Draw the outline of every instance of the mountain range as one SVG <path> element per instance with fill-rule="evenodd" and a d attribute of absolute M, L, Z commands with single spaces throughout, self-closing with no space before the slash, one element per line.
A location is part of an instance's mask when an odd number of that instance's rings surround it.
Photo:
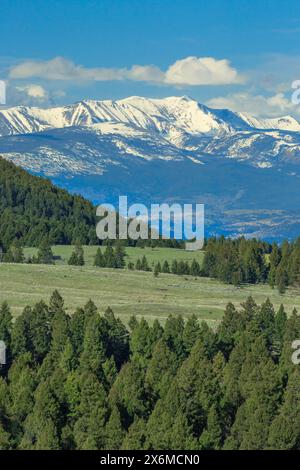
<path fill-rule="evenodd" d="M 171 97 L 163 99 L 151 99 L 140 97 L 131 97 L 116 101 L 95 101 L 87 100 L 67 106 L 44 109 L 23 106 L 0 110 L 0 154 L 34 174 L 48 177 L 55 183 L 73 192 L 79 193 L 96 203 L 110 202 L 115 204 L 119 195 L 128 195 L 130 202 L 159 203 L 165 202 L 204 203 L 206 207 L 206 235 L 218 234 L 256 236 L 269 239 L 291 238 L 300 234 L 300 124 L 293 116 L 265 119 L 224 109 L 211 109 L 188 97 Z"/>

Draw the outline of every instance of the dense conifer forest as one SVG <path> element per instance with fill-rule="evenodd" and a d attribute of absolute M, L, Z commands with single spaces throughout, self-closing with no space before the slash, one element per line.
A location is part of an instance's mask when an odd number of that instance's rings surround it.
<path fill-rule="evenodd" d="M 250 297 L 238 309 L 228 303 L 222 322 L 214 330 L 205 323 L 199 324 L 196 316 L 192 315 L 185 321 L 180 317 L 169 316 L 163 327 L 156 319 L 151 325 L 145 320 L 132 317 L 127 327 L 115 316 L 110 308 L 101 316 L 91 300 L 70 317 L 65 313 L 63 299 L 56 290 L 47 305 L 43 300 L 31 308 L 27 306 L 13 324 L 8 304 L 3 304 L 0 311 L 0 336 L 7 345 L 7 363 L 0 368 L 0 449 L 259 449 L 300 449 L 300 366 L 292 363 L 292 341 L 300 338 L 300 317 L 295 310 L 288 319 L 283 306 L 276 313 L 269 300 L 259 307 Z"/>
<path fill-rule="evenodd" d="M 300 286 L 300 237 L 293 242 L 284 241 L 281 245 L 275 243 L 271 244 L 266 242 L 253 239 L 248 240 L 243 237 L 236 239 L 227 239 L 221 237 L 219 238 L 211 238 L 206 242 L 204 260 L 201 272 L 202 275 L 218 279 L 223 282 L 238 285 L 244 283 L 251 283 L 268 282 L 272 287 L 277 286 L 279 292 L 284 293 L 286 289 L 289 285 Z"/>
<path fill-rule="evenodd" d="M 58 188 L 52 184 L 49 180 L 34 176 L 0 157 L 0 240 L 3 247 L 8 249 L 11 244 L 17 239 L 22 245 L 37 246 L 46 238 L 52 244 L 70 244 L 79 239 L 86 244 L 98 242 L 95 231 L 96 219 L 94 206 L 89 202 L 80 196 L 70 194 L 66 191 Z"/>

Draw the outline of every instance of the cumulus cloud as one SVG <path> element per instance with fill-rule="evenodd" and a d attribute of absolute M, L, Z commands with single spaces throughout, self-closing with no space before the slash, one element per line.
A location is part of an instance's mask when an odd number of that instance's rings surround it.
<path fill-rule="evenodd" d="M 100 81 L 123 80 L 143 81 L 161 84 L 167 84 L 177 86 L 188 85 L 188 86 L 211 85 L 222 85 L 243 83 L 244 79 L 230 64 L 228 60 L 224 59 L 220 60 L 210 57 L 188 57 L 177 61 L 169 66 L 167 70 L 163 71 L 154 65 L 134 65 L 130 69 L 124 68 L 86 68 L 62 57 L 57 57 L 47 61 L 26 61 L 17 65 L 12 67 L 9 75 L 11 79 L 24 79 L 35 78 L 51 80 L 83 80 Z"/>
<path fill-rule="evenodd" d="M 248 113 L 257 116 L 276 117 L 280 114 L 297 113 L 299 114 L 299 111 L 295 105 L 291 102 L 291 98 L 284 95 L 284 93 L 277 93 L 270 96 L 256 95 L 246 92 L 238 93 L 226 95 L 228 96 L 214 98 L 206 102 L 207 105 L 213 108 L 228 108 L 235 111 Z"/>
<path fill-rule="evenodd" d="M 53 105 L 56 103 L 56 99 L 59 99 L 65 96 L 65 92 L 59 89 L 53 90 L 48 90 L 43 86 L 39 84 L 27 84 L 14 86 L 13 82 L 7 82 L 7 105 L 11 107 L 12 106 L 18 106 L 22 105 L 31 106 L 44 106 Z"/>
<path fill-rule="evenodd" d="M 34 84 L 30 84 L 28 85 L 15 87 L 19 91 L 24 92 L 30 97 L 39 99 L 43 101 L 48 98 L 48 93 L 45 88 L 40 85 Z"/>
<path fill-rule="evenodd" d="M 182 85 L 186 84 L 191 85 L 222 85 L 243 83 L 245 79 L 231 66 L 229 61 L 225 59 L 219 60 L 209 57 L 198 58 L 196 57 L 189 57 L 177 61 L 169 67 L 165 74 L 165 79 L 166 83 L 178 85 Z"/>

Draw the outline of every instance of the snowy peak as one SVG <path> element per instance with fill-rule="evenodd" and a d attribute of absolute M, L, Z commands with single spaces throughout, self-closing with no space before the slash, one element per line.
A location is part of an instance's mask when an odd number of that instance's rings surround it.
<path fill-rule="evenodd" d="M 170 97 L 163 99 L 151 99 L 135 96 L 116 101 L 108 100 L 101 101 L 85 100 L 72 105 L 45 109 L 30 107 L 17 107 L 0 111 L 0 136 L 40 132 L 52 128 L 61 128 L 73 126 L 91 126 L 96 123 L 111 122 L 117 122 L 131 125 L 148 131 L 161 133 L 165 138 L 172 138 L 173 135 L 186 134 L 193 136 L 231 134 L 237 131 L 250 131 L 254 129 L 267 130 L 283 130 L 295 132 L 300 132 L 300 124 L 297 120 L 290 116 L 268 119 L 261 119 L 242 113 L 235 113 L 229 110 L 218 110 L 209 108 L 188 97 Z"/>
<path fill-rule="evenodd" d="M 237 113 L 238 116 L 252 128 L 258 129 L 269 130 L 282 130 L 296 132 L 300 132 L 300 123 L 293 117 L 288 115 L 277 118 L 273 118 L 263 119 L 257 118 L 246 113 Z"/>

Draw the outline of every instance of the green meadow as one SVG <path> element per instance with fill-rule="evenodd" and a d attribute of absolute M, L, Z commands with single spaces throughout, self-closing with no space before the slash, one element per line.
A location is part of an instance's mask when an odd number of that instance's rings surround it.
<path fill-rule="evenodd" d="M 59 258 L 54 265 L 8 264 L 4 263 L 0 264 L 0 302 L 7 301 L 15 315 L 19 314 L 26 305 L 31 305 L 43 299 L 47 301 L 54 289 L 58 289 L 65 300 L 65 307 L 70 314 L 79 306 L 83 306 L 89 299 L 93 300 L 102 313 L 109 305 L 123 321 L 127 322 L 131 315 L 144 316 L 151 322 L 158 317 L 163 323 L 170 314 L 181 314 L 185 316 L 193 314 L 213 325 L 219 321 L 229 300 L 237 306 L 251 294 L 259 305 L 269 297 L 277 309 L 282 302 L 289 314 L 295 306 L 300 312 L 300 290 L 291 288 L 283 296 L 266 285 L 250 285 L 239 287 L 224 284 L 218 281 L 206 278 L 195 278 L 191 276 L 179 276 L 168 274 L 160 274 L 156 279 L 152 272 L 121 270 L 92 267 L 92 261 L 97 247 L 84 247 L 85 251 L 86 265 L 82 267 L 68 266 L 67 261 L 73 247 L 54 246 L 52 251 Z M 145 254 L 150 264 L 167 259 L 177 259 L 192 260 L 195 254 L 184 250 L 161 248 L 127 248 L 127 261 L 134 261 Z M 35 250 L 26 248 L 25 255 L 33 254 Z M 202 254 L 197 252 L 196 257 L 201 261 Z"/>
<path fill-rule="evenodd" d="M 162 262 L 167 259 L 171 263 L 173 259 L 187 261 L 192 261 L 194 257 L 201 263 L 203 256 L 203 252 L 195 252 L 182 249 L 166 248 L 151 248 L 147 247 L 143 248 L 135 247 L 126 247 L 126 264 L 130 261 L 134 263 L 144 255 L 146 256 L 150 266 L 154 265 L 158 262 Z M 67 264 L 74 247 L 69 245 L 65 246 L 61 245 L 54 245 L 52 249 L 54 256 L 57 257 L 56 264 L 60 265 Z M 94 257 L 98 247 L 96 246 L 83 246 L 84 252 L 85 262 L 87 266 L 93 266 Z M 38 250 L 35 248 L 25 248 L 24 253 L 26 257 L 36 255 Z M 102 251 L 104 251 L 106 247 L 102 247 Z"/>

